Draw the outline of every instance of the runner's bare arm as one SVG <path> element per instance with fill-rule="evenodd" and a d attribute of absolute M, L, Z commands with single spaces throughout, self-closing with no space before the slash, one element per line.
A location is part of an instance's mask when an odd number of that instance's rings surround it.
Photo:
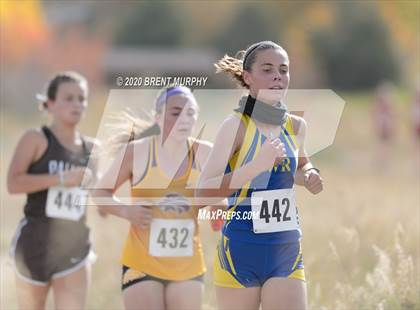
<path fill-rule="evenodd" d="M 306 151 L 305 146 L 307 127 L 307 125 L 304 119 L 300 117 L 292 115 L 293 125 L 295 134 L 297 132 L 297 137 L 299 144 L 298 167 L 295 176 L 295 184 L 305 186 L 311 193 L 316 194 L 320 192 L 323 188 L 322 179 L 317 171 L 311 169 L 310 172 L 307 170 L 314 167 L 309 158 Z"/>
<path fill-rule="evenodd" d="M 210 154 L 213 147 L 213 145 L 211 142 L 200 140 L 196 140 L 197 145 L 198 143 L 197 151 L 196 155 L 198 163 L 200 167 L 204 167 L 208 160 Z M 225 209 L 226 209 L 227 205 L 227 201 L 223 200 L 223 201 L 219 202 L 215 205 L 211 206 L 210 210 Z M 205 204 L 200 204 L 199 201 L 195 201 L 196 204 L 199 208 L 206 207 L 208 206 Z"/>
<path fill-rule="evenodd" d="M 35 129 L 31 129 L 26 131 L 17 144 L 9 169 L 7 179 L 7 186 L 9 193 L 13 194 L 22 193 L 31 193 L 43 190 L 53 186 L 59 185 L 60 179 L 58 175 L 42 174 L 28 174 L 28 169 L 31 163 L 39 159 L 45 151 L 48 145 L 47 141 L 40 130 Z"/>
<path fill-rule="evenodd" d="M 222 124 L 217 135 L 213 149 L 210 153 L 209 158 L 203 169 L 196 194 L 197 197 L 206 197 L 225 198 L 229 196 L 261 172 L 259 168 L 255 167 L 256 161 L 252 161 L 230 173 L 224 174 L 228 161 L 234 153 L 239 148 L 239 143 L 243 140 L 244 130 L 240 123 L 241 121 L 238 117 L 231 115 Z M 238 135 L 235 129 L 238 129 Z"/>
<path fill-rule="evenodd" d="M 138 175 L 138 171 L 132 171 L 138 169 L 144 171 L 146 168 L 146 159 L 148 148 L 148 143 L 147 139 L 141 139 L 143 140 L 130 142 L 126 149 L 122 150 L 116 157 L 110 167 L 96 184 L 92 194 L 93 202 L 99 206 L 105 212 L 130 220 L 133 212 L 127 205 L 119 201 L 114 195 L 115 191 L 124 183 L 129 180 L 133 180 L 133 176 Z M 134 165 L 134 154 L 136 154 L 136 159 Z M 113 184 L 109 184 L 111 180 Z M 104 200 L 107 203 L 103 203 Z"/>
<path fill-rule="evenodd" d="M 307 126 L 305 121 L 302 117 L 291 115 L 293 127 L 298 143 L 299 143 L 298 162 L 297 170 L 295 176 L 295 184 L 304 186 L 304 171 L 301 169 L 307 165 L 312 165 L 307 155 L 305 147 L 306 132 Z"/>

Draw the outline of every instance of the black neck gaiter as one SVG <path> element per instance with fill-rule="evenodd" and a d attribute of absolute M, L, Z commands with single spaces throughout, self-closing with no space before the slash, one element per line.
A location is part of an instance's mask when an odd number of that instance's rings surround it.
<path fill-rule="evenodd" d="M 233 111 L 239 112 L 252 118 L 258 121 L 266 124 L 275 125 L 284 125 L 286 118 L 287 107 L 283 102 L 279 102 L 273 106 L 260 101 L 249 95 L 241 98 L 239 102 L 239 106 Z"/>

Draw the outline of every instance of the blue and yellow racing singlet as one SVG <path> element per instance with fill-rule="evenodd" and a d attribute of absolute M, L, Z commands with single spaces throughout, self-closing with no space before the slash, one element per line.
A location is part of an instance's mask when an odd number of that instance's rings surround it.
<path fill-rule="evenodd" d="M 301 234 L 294 196 L 294 177 L 298 163 L 298 152 L 299 146 L 292 125 L 292 118 L 288 115 L 279 137 L 285 145 L 287 156 L 279 165 L 275 166 L 269 171 L 262 172 L 240 189 L 228 197 L 228 209 L 232 216 L 224 225 L 223 234 L 231 240 L 238 240 L 246 242 L 264 244 L 277 244 L 295 242 L 300 239 Z M 267 138 L 259 131 L 254 122 L 248 115 L 238 114 L 246 128 L 244 139 L 240 148 L 230 159 L 225 172 L 226 174 L 248 163 L 257 157 L 261 147 Z M 249 216 L 250 211 L 254 211 L 254 219 Z M 260 205 L 255 208 L 255 201 L 259 201 Z M 256 214 L 259 219 L 255 219 Z"/>

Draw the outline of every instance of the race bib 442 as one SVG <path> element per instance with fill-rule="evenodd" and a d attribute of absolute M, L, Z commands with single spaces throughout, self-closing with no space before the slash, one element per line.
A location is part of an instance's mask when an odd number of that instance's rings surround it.
<path fill-rule="evenodd" d="M 297 214 L 295 194 L 294 190 L 292 189 L 283 189 L 264 191 L 257 191 L 252 193 L 251 200 L 252 211 L 254 215 L 253 220 L 253 229 L 254 233 L 265 233 L 287 231 L 299 229 L 298 214 Z"/>

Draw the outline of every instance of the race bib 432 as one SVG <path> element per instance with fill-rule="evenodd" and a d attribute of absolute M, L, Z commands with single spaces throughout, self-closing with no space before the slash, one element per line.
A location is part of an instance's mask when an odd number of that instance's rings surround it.
<path fill-rule="evenodd" d="M 150 227 L 149 254 L 152 256 L 168 257 L 173 256 L 193 256 L 193 238 L 195 231 L 195 223 L 193 219 L 153 219 Z"/>

